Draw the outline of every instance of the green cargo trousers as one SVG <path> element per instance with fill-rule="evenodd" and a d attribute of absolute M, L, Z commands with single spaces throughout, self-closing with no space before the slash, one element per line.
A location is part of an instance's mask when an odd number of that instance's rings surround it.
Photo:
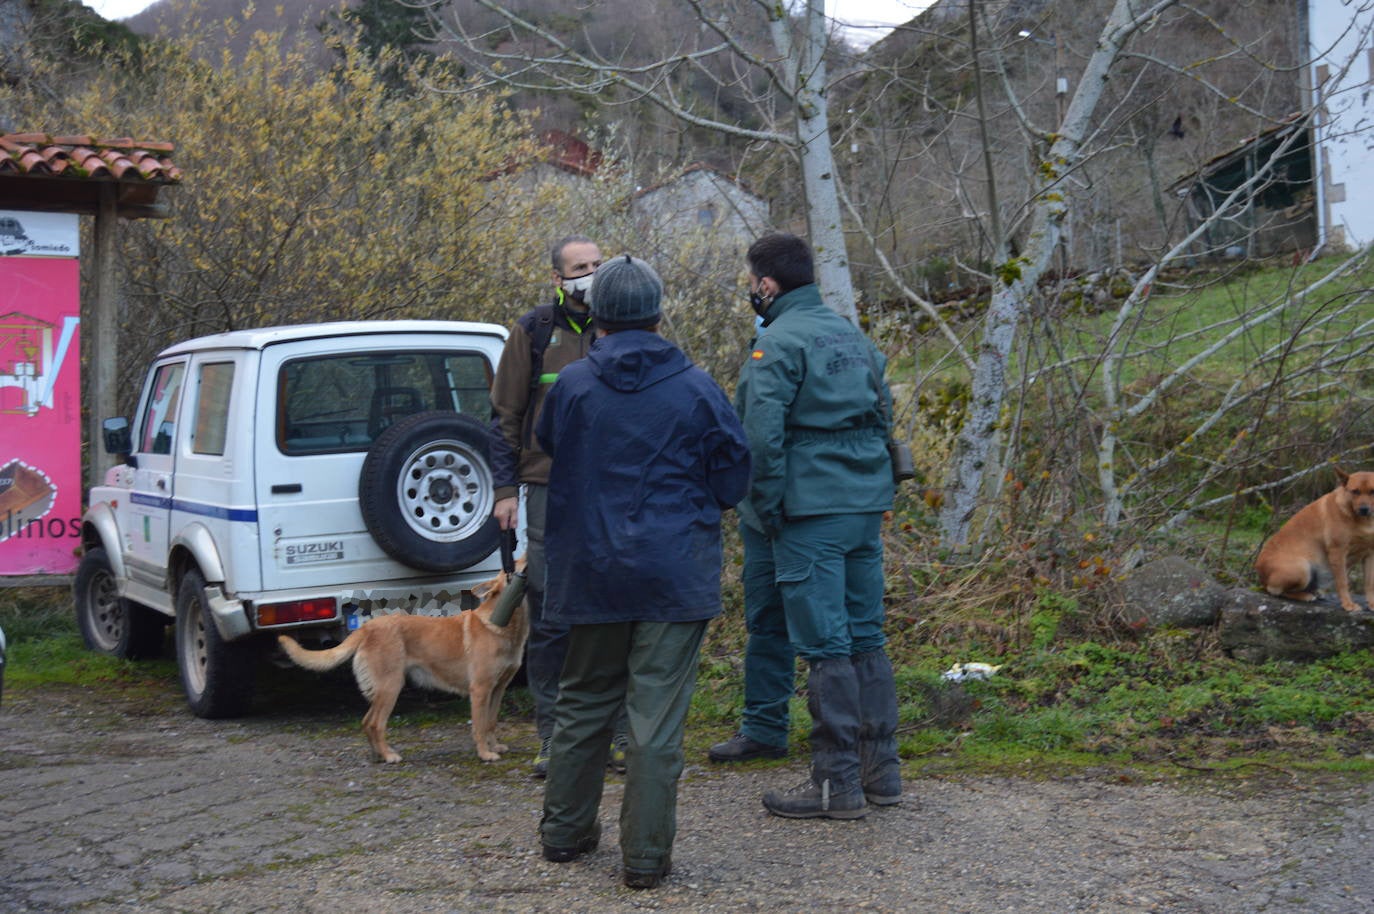
<path fill-rule="evenodd" d="M 748 636 L 744 673 L 744 708 L 740 731 L 747 737 L 772 746 L 787 746 L 789 730 L 789 703 L 795 691 L 796 655 L 809 660 L 858 655 L 882 650 L 884 643 L 884 577 L 880 513 L 803 517 L 790 522 L 772 539 L 742 523 L 740 527 L 745 553 L 742 575 Z"/>
<path fill-rule="evenodd" d="M 677 783 L 684 765 L 683 738 L 685 719 L 696 679 L 697 661 L 707 622 L 631 622 L 573 626 L 554 711 L 554 727 L 540 830 L 544 845 L 573 848 L 593 831 L 602 795 L 613 720 L 623 698 L 628 724 L 625 787 L 620 817 L 620 838 L 624 867 L 643 871 L 657 869 L 670 854 L 676 832 Z"/>

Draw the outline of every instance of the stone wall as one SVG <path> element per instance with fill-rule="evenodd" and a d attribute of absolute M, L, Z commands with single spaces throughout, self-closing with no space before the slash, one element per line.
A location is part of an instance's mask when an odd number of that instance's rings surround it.
<path fill-rule="evenodd" d="M 1117 586 L 1110 599 L 1134 628 L 1217 626 L 1221 649 L 1237 659 L 1258 663 L 1274 660 L 1302 661 L 1374 647 L 1374 612 L 1366 606 L 1358 613 L 1348 613 L 1332 598 L 1301 602 L 1273 596 L 1253 588 L 1227 588 L 1182 558 L 1169 556 L 1144 565 Z"/>

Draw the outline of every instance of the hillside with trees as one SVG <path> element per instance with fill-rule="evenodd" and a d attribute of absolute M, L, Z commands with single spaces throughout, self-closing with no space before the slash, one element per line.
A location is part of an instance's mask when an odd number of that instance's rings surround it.
<path fill-rule="evenodd" d="M 1360 257 L 1307 268 L 1302 251 L 1288 284 L 1248 284 L 1223 303 L 1210 298 L 1210 228 L 1243 226 L 1256 193 L 1276 182 L 1280 158 L 1267 159 L 1201 223 L 1185 210 L 1176 181 L 1244 138 L 1279 122 L 1306 123 L 1291 7 L 1272 0 L 1187 5 L 1096 0 L 1073 7 L 1036 0 L 946 0 L 861 56 L 831 44 L 815 3 L 790 16 L 750 3 L 591 3 L 574 16 L 553 2 L 472 0 L 436 7 L 423 41 L 397 48 L 378 36 L 409 34 L 384 6 L 364 5 L 317 31 L 322 10 L 282 12 L 277 32 L 185 12 L 178 38 L 170 0 L 149 10 L 161 37 L 75 56 L 38 37 L 16 46 L 26 75 L 0 88 L 0 117 L 17 129 L 170 139 L 188 179 L 169 196 L 172 219 L 127 227 L 124 284 L 132 358 L 175 338 L 254 323 L 354 316 L 462 316 L 508 322 L 537 295 L 547 271 L 546 240 L 573 229 L 659 262 L 671 293 L 666 330 L 728 387 L 749 331 L 737 256 L 700 239 L 648 235 L 627 213 L 636 189 L 694 160 L 717 161 L 771 199 L 773 224 L 809 233 L 826 268 L 820 283 L 833 305 L 848 304 L 892 357 L 900 433 L 918 444 L 922 485 L 907 507 L 913 531 L 932 530 L 943 548 L 1080 535 L 1085 524 L 1124 556 L 1140 538 L 1304 484 L 1327 458 L 1359 456 L 1368 413 L 1337 416 L 1333 404 L 1366 403 L 1369 393 L 1356 368 L 1374 330 L 1354 319 L 1365 302 Z M 551 122 L 586 135 L 605 153 L 595 175 L 547 183 L 527 179 L 540 126 Z M 1293 448 L 1267 416 L 1285 414 L 1330 430 L 1317 449 Z"/>
<path fill-rule="evenodd" d="M 976 5 L 983 29 L 974 67 L 966 0 L 943 0 L 863 53 L 832 36 L 826 53 L 832 77 L 833 137 L 854 206 L 876 216 L 869 230 L 906 285 L 942 296 L 942 286 L 962 288 L 975 278 L 957 265 L 986 263 L 993 252 L 984 215 L 994 197 L 1012 245 L 1029 230 L 1025 193 L 1033 183 L 1027 150 L 1050 136 L 1094 46 L 1111 1 L 987 0 Z M 1285 0 L 1210 1 L 1193 8 L 1168 4 L 1134 40 L 1106 89 L 1093 139 L 1100 150 L 1074 176 L 1079 198 L 1068 217 L 1057 270 L 1094 270 L 1146 261 L 1184 226 L 1174 185 L 1221 152 L 1301 109 L 1297 5 Z M 256 31 L 281 32 L 283 43 L 328 66 L 327 35 L 359 27 L 363 45 L 396 47 L 405 58 L 438 56 L 454 59 L 464 74 L 474 53 L 463 41 L 510 56 L 523 50 L 550 54 L 550 43 L 510 27 L 477 0 L 449 0 L 429 6 L 370 0 L 347 7 L 330 0 L 288 0 L 245 8 L 239 0 L 161 0 L 126 23 L 142 35 L 193 36 L 200 53 L 243 55 Z M 610 151 L 643 185 L 690 162 L 703 161 L 742 177 L 774 202 L 777 223 L 795 225 L 805 212 L 794 204 L 795 162 L 748 138 L 683 122 L 650 102 L 607 84 L 594 94 L 514 88 L 509 103 L 533 115 L 536 129 L 556 128 L 616 147 Z M 604 0 L 570 10 L 555 0 L 520 0 L 503 7 L 566 41 L 568 51 L 634 67 L 699 51 L 721 38 L 708 32 L 692 3 Z M 776 114 L 766 75 L 718 53 L 676 69 L 668 81 L 670 94 L 702 117 L 748 130 L 763 129 Z M 768 34 L 746 0 L 722 1 L 704 5 L 727 28 L 730 40 L 766 61 L 772 53 Z M 853 251 L 865 274 L 857 280 L 870 301 L 893 295 L 871 253 Z M 985 132 L 994 169 L 989 179 L 980 154 Z"/>
<path fill-rule="evenodd" d="M 338 0 L 288 0 L 246 8 L 242 0 L 160 0 L 126 22 L 139 35 L 195 36 L 196 45 L 208 56 L 226 50 L 237 59 L 247 50 L 256 31 L 281 32 L 284 45 L 302 48 L 304 54 L 326 66 L 330 56 L 325 48 L 329 35 L 359 27 L 363 46 L 390 45 L 406 57 L 437 56 L 456 59 L 461 73 L 465 50 L 428 20 L 431 13 L 460 24 L 492 47 L 520 42 L 501 30 L 501 18 L 472 0 L 444 0 L 429 7 L 418 4 L 404 5 L 391 0 L 363 0 L 346 6 Z M 635 170 L 647 180 L 667 168 L 699 160 L 734 173 L 749 152 L 711 133 L 687 129 L 648 106 L 610 92 L 593 104 L 560 93 L 514 92 L 510 104 L 531 114 L 538 130 L 557 129 L 590 138 L 615 136 L 617 155 L 632 157 Z M 523 0 L 510 6 L 522 16 L 567 37 L 569 46 L 580 52 L 593 51 L 632 67 L 666 54 L 689 52 L 700 43 L 701 27 L 689 3 L 601 0 L 573 8 L 557 0 Z M 697 108 L 745 124 L 758 117 L 749 104 L 752 94 L 760 90 L 757 82 L 706 65 L 674 87 Z M 738 39 L 758 46 L 767 36 L 756 26 L 739 32 Z M 712 5 L 730 14 L 749 7 L 751 0 L 730 0 Z M 737 23 L 758 23 L 755 17 L 738 15 Z"/>
<path fill-rule="evenodd" d="M 1024 201 L 1035 180 L 1028 170 L 1048 147 L 1100 35 L 1112 1 L 999 0 L 980 4 L 979 68 L 973 66 L 965 0 L 941 0 L 907 28 L 898 30 L 870 50 L 855 83 L 844 87 L 846 106 L 855 112 L 843 135 L 855 147 L 850 180 L 866 207 L 891 214 L 880 224 L 889 255 L 900 262 L 945 265 L 986 261 L 992 252 L 984 214 L 996 202 L 1012 246 L 1022 242 L 1029 227 Z M 1243 139 L 1280 123 L 1303 109 L 1297 4 L 1284 0 L 1247 0 L 1164 7 L 1134 38 L 1104 87 L 1084 163 L 1072 177 L 1076 203 L 1068 214 L 1057 270 L 1098 270 L 1148 261 L 1185 228 L 1174 185 Z M 927 269 L 923 283 L 951 277 L 948 270 Z M 981 159 L 985 139 L 994 165 L 991 178 Z M 986 116 L 977 116 L 980 91 Z"/>

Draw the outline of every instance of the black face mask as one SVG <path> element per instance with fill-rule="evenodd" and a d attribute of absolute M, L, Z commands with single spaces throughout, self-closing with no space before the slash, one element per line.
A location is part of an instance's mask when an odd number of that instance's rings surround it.
<path fill-rule="evenodd" d="M 749 295 L 749 300 L 751 307 L 755 313 L 762 317 L 766 316 L 766 312 L 773 302 L 773 296 L 767 296 L 756 290 L 750 290 Z"/>
<path fill-rule="evenodd" d="M 585 303 L 586 295 L 590 288 L 594 276 L 594 272 L 585 275 L 573 278 L 564 277 L 560 276 L 562 288 L 567 296 L 580 303 Z"/>

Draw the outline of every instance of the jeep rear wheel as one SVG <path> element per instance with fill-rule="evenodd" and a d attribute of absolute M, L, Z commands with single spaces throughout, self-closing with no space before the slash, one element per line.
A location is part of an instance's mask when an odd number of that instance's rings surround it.
<path fill-rule="evenodd" d="M 432 411 L 411 416 L 389 427 L 376 441 L 364 461 L 359 484 L 359 505 L 368 530 L 380 547 L 395 560 L 418 570 L 441 573 L 467 568 L 491 554 L 499 546 L 499 528 L 492 515 L 495 489 L 489 461 L 488 432 L 480 422 L 453 412 Z"/>
<path fill-rule="evenodd" d="M 254 673 L 256 655 L 252 641 L 225 642 L 215 624 L 205 593 L 205 582 L 201 573 L 193 567 L 181 580 L 176 599 L 176 652 L 181 681 L 191 710 L 201 718 L 223 718 L 241 716 L 250 710 L 255 686 Z"/>
<path fill-rule="evenodd" d="M 165 624 L 160 614 L 146 607 L 120 597 L 116 580 L 106 552 L 101 546 L 86 549 L 77 570 L 73 586 L 77 617 L 83 640 L 88 648 L 99 653 L 132 660 L 155 658 L 161 654 Z"/>

